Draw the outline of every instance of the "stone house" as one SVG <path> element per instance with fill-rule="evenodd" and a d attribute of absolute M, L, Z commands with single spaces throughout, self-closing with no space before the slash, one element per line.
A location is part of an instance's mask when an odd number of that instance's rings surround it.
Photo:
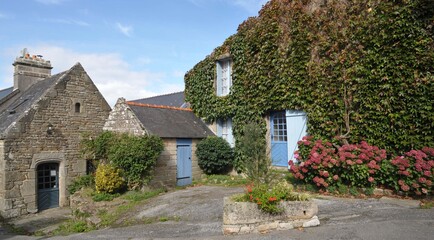
<path fill-rule="evenodd" d="M 23 55 L 17 58 L 13 64 L 14 68 L 14 86 L 0 91 L 0 213 L 3 217 L 8 218 L 36 212 L 49 208 L 69 205 L 67 186 L 76 177 L 86 173 L 87 164 L 79 152 L 79 144 L 82 133 L 98 134 L 102 129 L 111 109 L 80 63 L 76 64 L 68 70 L 51 76 L 51 62 L 43 60 L 40 56 L 30 56 L 25 50 Z"/>
<path fill-rule="evenodd" d="M 190 109 L 185 107 L 189 105 L 184 102 L 183 92 L 165 95 L 146 99 L 142 99 L 131 101 L 127 101 L 123 98 L 119 98 L 104 126 L 104 130 L 118 132 L 123 132 L 138 135 L 152 134 L 161 137 L 164 142 L 164 149 L 157 161 L 154 178 L 151 183 L 152 185 L 173 186 L 181 186 L 191 184 L 194 178 L 199 178 L 202 173 L 198 165 L 197 158 L 195 154 L 197 143 L 202 139 L 214 134 Z"/>

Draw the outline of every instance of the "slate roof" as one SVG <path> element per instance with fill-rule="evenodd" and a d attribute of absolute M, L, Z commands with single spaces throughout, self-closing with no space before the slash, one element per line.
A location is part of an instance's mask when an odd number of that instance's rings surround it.
<path fill-rule="evenodd" d="M 188 106 L 189 105 L 185 102 L 185 98 L 184 93 L 182 90 L 181 92 L 177 92 L 158 96 L 153 97 L 134 100 L 131 101 L 145 104 L 157 105 L 160 105 L 174 107 L 187 108 Z"/>
<path fill-rule="evenodd" d="M 9 87 L 11 88 L 5 88 L 7 89 L 0 90 L 0 100 L 7 96 L 8 95 L 13 92 L 13 87 Z"/>
<path fill-rule="evenodd" d="M 69 70 L 64 72 L 59 73 L 36 83 L 30 88 L 23 92 L 17 91 L 12 92 L 9 96 L 5 96 L 5 98 L 10 98 L 4 102 L 0 100 L 0 138 L 4 137 L 9 126 L 13 125 L 17 121 L 28 112 L 31 107 L 35 103 L 44 96 L 46 92 L 64 76 Z"/>
<path fill-rule="evenodd" d="M 191 109 L 185 108 L 170 107 L 158 105 L 152 105 L 130 101 L 126 102 L 147 131 L 162 138 L 204 138 L 214 134 L 203 122 L 203 121 L 194 114 Z"/>

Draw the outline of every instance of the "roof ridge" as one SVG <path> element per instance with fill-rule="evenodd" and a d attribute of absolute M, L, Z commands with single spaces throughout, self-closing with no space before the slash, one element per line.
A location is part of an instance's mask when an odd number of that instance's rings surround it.
<path fill-rule="evenodd" d="M 144 98 L 138 99 L 136 100 L 141 100 L 148 99 L 152 98 L 165 96 L 177 94 L 185 92 L 183 91 L 177 91 L 179 92 L 175 92 L 164 94 L 158 95 Z"/>
<path fill-rule="evenodd" d="M 172 106 L 158 105 L 148 104 L 140 103 L 132 101 L 127 101 L 125 102 L 129 105 L 143 107 L 155 108 L 166 109 L 176 110 L 187 111 L 192 112 L 192 109 L 188 108 L 170 107 Z"/>

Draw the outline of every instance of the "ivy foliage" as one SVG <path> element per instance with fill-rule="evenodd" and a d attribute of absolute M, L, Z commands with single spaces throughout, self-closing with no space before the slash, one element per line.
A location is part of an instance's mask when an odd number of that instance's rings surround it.
<path fill-rule="evenodd" d="M 362 140 L 390 151 L 401 152 L 425 146 L 434 146 L 434 40 L 434 14 L 432 0 L 355 0 L 349 1 L 271 0 L 261 10 L 258 17 L 250 18 L 240 25 L 236 34 L 230 37 L 185 75 L 186 97 L 195 113 L 209 121 L 213 121 L 219 118 L 232 118 L 236 139 L 242 134 L 242 127 L 250 122 L 263 123 L 263 117 L 271 111 L 288 109 L 303 110 L 309 115 L 308 132 L 317 138 L 328 139 L 337 136 L 345 137 L 349 142 L 358 142 Z M 224 54 L 230 54 L 233 60 L 231 93 L 223 98 L 215 95 L 216 61 Z"/>

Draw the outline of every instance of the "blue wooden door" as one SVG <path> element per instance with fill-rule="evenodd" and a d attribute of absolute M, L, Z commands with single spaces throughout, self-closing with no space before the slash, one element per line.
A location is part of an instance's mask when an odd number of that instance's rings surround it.
<path fill-rule="evenodd" d="M 38 209 L 39 211 L 51 208 L 59 207 L 59 194 L 58 167 L 58 163 L 45 163 L 47 164 L 42 164 L 37 167 L 37 177 L 38 197 L 37 195 L 38 203 Z"/>
<path fill-rule="evenodd" d="M 272 112 L 270 120 L 271 134 L 271 151 L 272 165 L 277 166 L 287 166 L 288 157 L 287 134 L 287 125 L 286 120 L 285 111 L 280 111 L 278 112 Z"/>
<path fill-rule="evenodd" d="M 183 186 L 188 185 L 192 183 L 192 140 L 190 139 L 177 139 L 177 186 Z"/>
<path fill-rule="evenodd" d="M 287 130 L 288 152 L 288 160 L 294 160 L 295 162 L 294 156 L 294 152 L 298 149 L 298 145 L 297 142 L 303 138 L 307 133 L 306 134 L 307 122 L 307 117 L 305 112 L 301 111 L 297 111 L 287 110 L 286 113 Z"/>

